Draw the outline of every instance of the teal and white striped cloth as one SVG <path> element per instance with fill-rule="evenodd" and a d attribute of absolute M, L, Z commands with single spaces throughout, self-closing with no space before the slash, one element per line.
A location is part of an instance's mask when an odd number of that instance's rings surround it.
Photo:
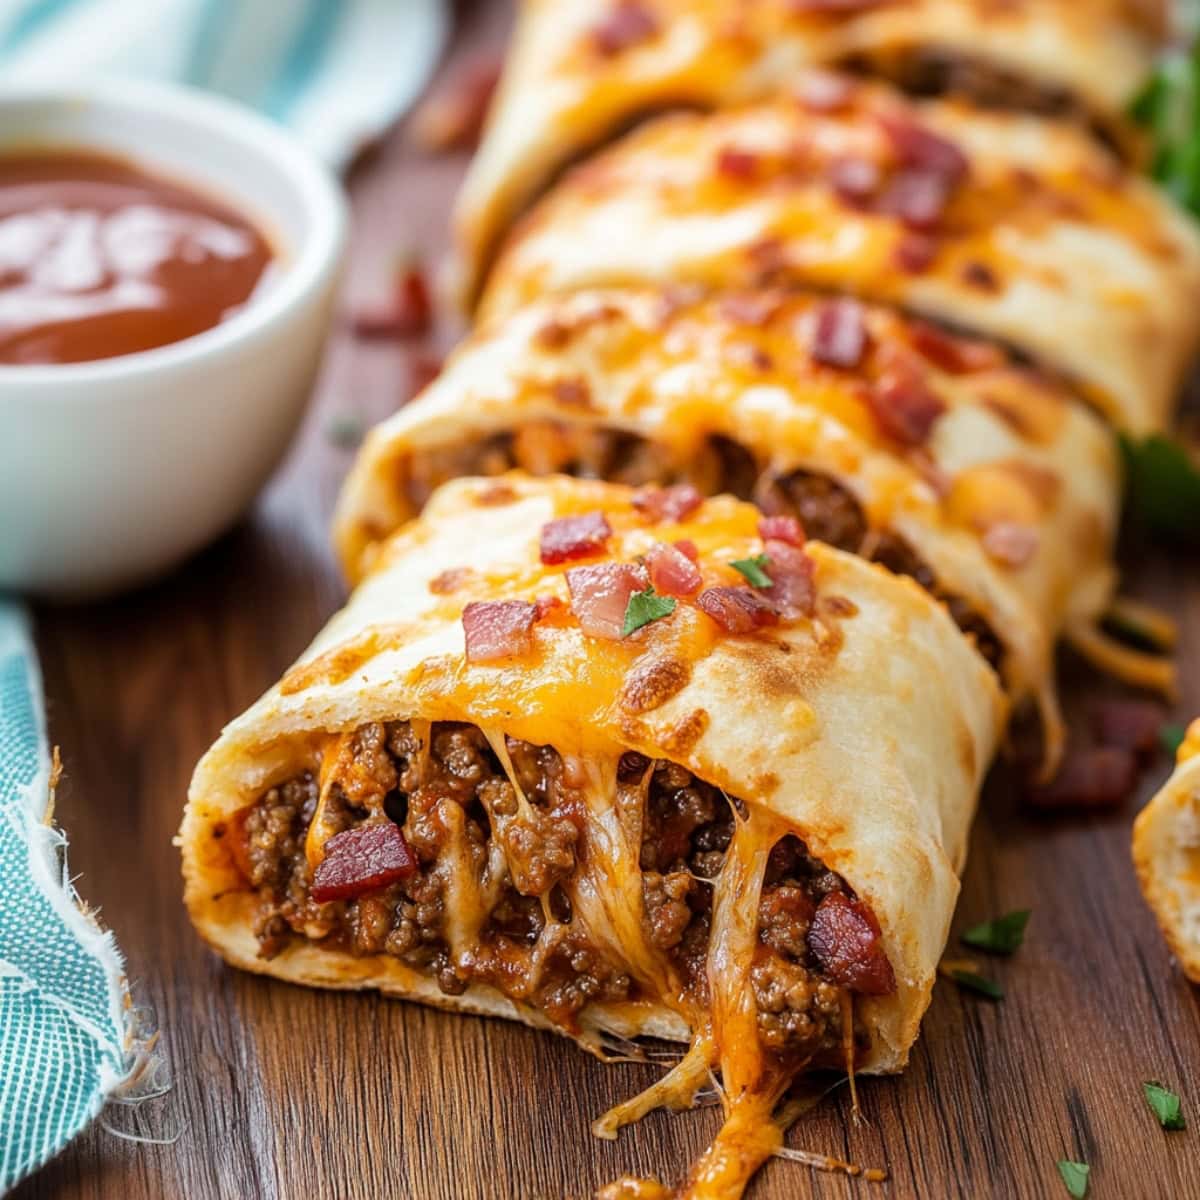
<path fill-rule="evenodd" d="M 0 77 L 9 83 L 27 80 L 70 80 L 101 73 L 169 80 L 216 91 L 259 109 L 291 127 L 326 163 L 339 168 L 365 143 L 377 136 L 416 98 L 444 44 L 448 20 L 444 0 L 0 0 Z"/>
<path fill-rule="evenodd" d="M 0 79 L 7 81 L 74 81 L 97 73 L 177 81 L 220 92 L 262 110 L 289 126 L 330 166 L 341 167 L 403 111 L 420 92 L 440 53 L 448 27 L 443 0 L 0 0 Z M 141 1049 L 116 944 L 83 909 L 66 873 L 64 837 L 46 823 L 50 777 L 38 668 L 26 616 L 18 603 L 0 598 L 0 1196 L 53 1156 L 98 1114 L 108 1099 L 126 1094 L 139 1066 Z"/>

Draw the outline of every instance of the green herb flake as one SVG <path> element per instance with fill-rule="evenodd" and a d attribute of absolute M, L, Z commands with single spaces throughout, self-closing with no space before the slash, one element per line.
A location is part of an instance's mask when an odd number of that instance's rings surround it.
<path fill-rule="evenodd" d="M 1129 506 L 1136 518 L 1153 534 L 1169 540 L 1194 541 L 1200 539 L 1200 522 L 1195 518 L 1200 509 L 1200 469 L 1183 444 L 1156 433 L 1139 442 L 1122 435 L 1121 444 L 1125 460 Z"/>
<path fill-rule="evenodd" d="M 651 586 L 644 590 L 634 593 L 629 597 L 621 636 L 626 637 L 637 630 L 672 613 L 675 609 L 677 603 L 675 599 L 658 595 Z"/>
<path fill-rule="evenodd" d="M 1200 139 L 1196 138 L 1197 118 L 1200 114 L 1200 41 L 1188 49 L 1180 49 L 1164 55 L 1157 70 L 1130 107 L 1130 116 L 1149 131 L 1152 144 L 1150 174 L 1184 207 L 1195 213 L 1200 212 Z"/>
<path fill-rule="evenodd" d="M 1180 1097 L 1158 1082 L 1148 1081 L 1143 1083 L 1143 1089 L 1146 1100 L 1164 1130 L 1173 1131 L 1186 1129 L 1186 1123 L 1182 1113 Z"/>
<path fill-rule="evenodd" d="M 1001 1000 L 1004 996 L 1003 989 L 998 983 L 975 972 L 963 969 L 952 969 L 949 976 L 961 987 L 975 992 L 992 1000 Z"/>
<path fill-rule="evenodd" d="M 331 443 L 342 449 L 354 449 L 360 444 L 365 434 L 365 425 L 363 419 L 357 414 L 349 412 L 333 413 L 326 426 L 326 436 Z"/>
<path fill-rule="evenodd" d="M 1011 954 L 1021 946 L 1031 910 L 1016 910 L 1000 917 L 977 925 L 965 931 L 961 936 L 961 940 L 967 944 L 987 952 L 1006 955 Z"/>
<path fill-rule="evenodd" d="M 1076 1200 L 1083 1200 L 1087 1193 L 1090 1168 L 1087 1164 L 1064 1160 L 1057 1161 L 1057 1167 L 1069 1194 Z"/>
<path fill-rule="evenodd" d="M 1173 757 L 1177 752 L 1185 739 L 1186 733 L 1185 726 L 1178 724 L 1166 724 L 1159 731 L 1159 739 L 1162 746 Z"/>
<path fill-rule="evenodd" d="M 766 569 L 770 564 L 770 559 L 767 554 L 763 553 L 750 558 L 732 561 L 729 565 L 741 573 L 754 588 L 767 588 L 773 586 L 774 580 L 767 574 Z"/>

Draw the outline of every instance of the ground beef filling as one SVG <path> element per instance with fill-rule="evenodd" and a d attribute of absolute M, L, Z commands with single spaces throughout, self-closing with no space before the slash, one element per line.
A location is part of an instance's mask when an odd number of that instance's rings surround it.
<path fill-rule="evenodd" d="M 850 893 L 843 880 L 809 855 L 803 842 L 792 835 L 775 844 L 770 856 L 759 906 L 759 944 L 751 974 L 760 1037 L 764 1045 L 779 1054 L 801 1057 L 821 1065 L 838 1065 L 843 1039 L 841 989 L 824 977 L 821 967 L 809 949 L 807 939 L 812 916 L 826 894 L 836 891 Z"/>
<path fill-rule="evenodd" d="M 459 994 L 472 982 L 482 982 L 538 1007 L 567 1028 L 586 1003 L 625 1000 L 637 994 L 628 974 L 574 927 L 570 899 L 563 885 L 577 869 L 586 781 L 583 765 L 548 747 L 507 739 L 506 750 L 516 779 L 530 806 L 525 808 L 486 738 L 473 726 L 444 722 L 420 728 L 399 722 L 368 724 L 326 752 L 335 756 L 329 795 L 321 807 L 317 776 L 307 771 L 269 790 L 240 814 L 240 866 L 259 898 L 254 928 L 263 957 L 272 957 L 296 938 L 308 938 L 356 955 L 391 955 L 435 978 L 444 993 Z M 706 965 L 715 879 L 721 871 L 741 805 L 677 764 L 627 751 L 618 764 L 616 810 L 638 846 L 646 939 L 673 962 L 697 1002 L 707 1003 Z M 762 1044 L 780 1055 L 834 1063 L 842 1045 L 841 991 L 827 979 L 806 943 L 811 920 L 823 897 L 836 890 L 851 895 L 843 881 L 810 856 L 801 840 L 787 836 L 771 852 L 759 909 L 759 943 L 751 974 Z M 420 866 L 406 879 L 347 900 L 313 901 L 304 841 L 314 819 L 329 837 L 363 824 L 395 822 Z M 477 943 L 463 961 L 453 962 L 446 941 L 446 875 L 437 867 L 449 848 L 471 873 L 487 903 Z"/>
<path fill-rule="evenodd" d="M 598 428 L 541 423 L 491 437 L 479 443 L 425 452 L 409 466 L 405 484 L 410 502 L 419 509 L 437 486 L 453 477 L 472 474 L 495 475 L 517 467 L 536 475 L 564 473 L 577 477 L 604 479 L 633 486 L 690 482 L 706 495 L 728 493 L 755 503 L 767 513 L 797 515 L 810 538 L 856 554 L 864 553 L 897 573 L 911 576 L 945 605 L 958 626 L 973 639 L 982 656 L 997 670 L 1003 669 L 1004 646 L 986 619 L 964 598 L 941 588 L 931 568 L 896 533 L 871 531 L 860 503 L 846 488 L 826 475 L 800 470 L 781 477 L 761 469 L 745 446 L 716 435 L 684 464 L 674 463 L 665 447 L 631 434 Z"/>

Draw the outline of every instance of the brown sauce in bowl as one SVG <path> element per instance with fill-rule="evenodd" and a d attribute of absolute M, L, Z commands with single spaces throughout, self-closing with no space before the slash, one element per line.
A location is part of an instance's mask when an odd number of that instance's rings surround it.
<path fill-rule="evenodd" d="M 265 236 L 238 210 L 179 182 L 153 174 L 132 160 L 76 149 L 0 151 L 0 365 L 82 363 L 139 352 L 177 342 L 219 325 L 250 301 L 269 269 L 274 253 Z"/>

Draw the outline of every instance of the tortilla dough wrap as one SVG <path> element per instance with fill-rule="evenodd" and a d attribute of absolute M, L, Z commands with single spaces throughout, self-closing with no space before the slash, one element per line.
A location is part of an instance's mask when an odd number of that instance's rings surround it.
<path fill-rule="evenodd" d="M 759 99 L 788 84 L 804 67 L 855 64 L 921 90 L 962 89 L 984 101 L 1090 116 L 1113 129 L 1152 68 L 1158 28 L 1128 0 L 1036 0 L 999 4 L 991 0 L 895 0 L 887 4 L 835 5 L 808 12 L 793 0 L 760 0 L 734 6 L 722 0 L 524 0 L 485 140 L 473 163 L 456 208 L 455 225 L 464 293 L 474 296 L 499 238 L 562 168 L 648 114 L 675 107 L 715 109 Z"/>
<path fill-rule="evenodd" d="M 1172 953 L 1177 957 L 1188 979 L 1200 984 L 1200 720 L 1194 721 L 1177 753 L 1177 767 L 1170 779 L 1138 816 L 1134 826 L 1132 847 L 1134 863 L 1144 896 L 1153 911 Z"/>
<path fill-rule="evenodd" d="M 538 474 L 562 470 L 635 484 L 689 481 L 708 494 L 732 490 L 770 510 L 799 514 L 810 536 L 934 580 L 967 629 L 981 633 L 1012 694 L 1039 696 L 1053 746 L 1058 746 L 1057 708 L 1053 693 L 1053 647 L 1060 630 L 1101 618 L 1116 580 L 1110 558 L 1120 484 L 1115 444 L 1105 426 L 1054 380 L 1013 363 L 1004 353 L 879 309 L 836 304 L 808 294 L 762 291 L 706 299 L 651 290 L 603 290 L 547 299 L 476 333 L 424 394 L 370 433 L 345 484 L 335 521 L 335 536 L 347 574 L 356 581 L 380 542 L 419 511 L 430 489 L 454 476 L 519 468 Z M 899 440 L 870 407 L 872 387 L 885 404 L 932 402 L 941 411 L 917 445 Z M 837 366 L 821 363 L 845 336 L 862 346 Z"/>
<path fill-rule="evenodd" d="M 572 172 L 518 226 L 493 270 L 481 307 L 485 317 L 511 312 L 543 294 L 606 285 L 694 283 L 717 289 L 787 283 L 843 292 L 900 306 L 1004 343 L 1071 378 L 1118 427 L 1138 435 L 1164 428 L 1200 335 L 1200 233 L 1151 183 L 1124 169 L 1111 154 L 1069 123 L 978 109 L 955 101 L 910 102 L 884 87 L 855 84 L 835 111 L 807 106 L 795 96 L 713 115 L 675 114 L 648 123 Z"/>
<path fill-rule="evenodd" d="M 609 1118 L 605 1133 L 657 1103 L 685 1104 L 720 1064 L 731 1110 L 763 1130 L 783 1086 L 815 1053 L 806 1038 L 841 1005 L 858 1070 L 889 1072 L 903 1067 L 929 998 L 955 903 L 977 794 L 1006 712 L 995 676 L 938 605 L 912 582 L 822 544 L 767 543 L 773 588 L 755 595 L 729 563 L 763 553 L 757 509 L 723 496 L 675 520 L 648 515 L 644 497 L 617 485 L 516 475 L 450 483 L 379 554 L 372 572 L 280 683 L 228 727 L 197 767 L 181 832 L 187 907 L 200 934 L 234 965 L 298 982 L 364 988 L 557 1028 L 593 1050 L 602 1047 L 601 1031 L 694 1040 L 667 1087 Z M 316 888 L 328 863 L 343 865 L 333 843 L 366 828 L 395 837 L 392 815 L 406 798 L 404 833 L 422 863 L 403 884 L 436 914 L 434 966 L 392 952 L 353 953 L 376 934 L 382 892 L 304 909 L 294 888 Z M 684 541 L 705 588 L 627 637 L 583 634 L 581 619 L 603 629 L 611 591 L 593 587 L 594 573 L 656 571 L 656 547 Z M 765 943 L 808 930 L 811 949 L 824 905 L 855 912 L 874 959 L 849 962 L 881 969 L 894 986 L 865 993 L 844 974 L 817 974 Z M 514 656 L 487 662 L 465 660 L 466 604 L 541 600 L 536 621 Z M 265 844 L 278 845 L 286 782 L 314 772 L 310 806 L 286 832 L 291 875 L 255 892 L 249 880 Z M 548 523 L 600 512 L 611 531 L 592 555 L 545 565 L 564 527 Z M 781 617 L 752 633 L 732 633 L 705 607 L 708 592 L 739 592 L 744 613 L 774 604 Z M 668 946 L 659 894 L 677 884 L 701 890 L 682 911 L 693 935 Z M 457 788 L 478 779 L 482 759 L 463 756 L 469 734 L 491 747 L 493 779 L 480 782 L 469 804 Z M 726 800 L 718 816 L 680 837 L 679 813 L 706 798 Z M 508 945 L 494 924 L 540 904 L 525 941 Z M 553 946 L 566 937 L 589 978 L 557 977 Z M 643 864 L 696 850 L 685 869 L 653 874 Z M 408 746 L 402 769 L 381 754 L 381 730 Z M 811 574 L 807 605 L 784 566 L 806 560 Z M 804 912 L 808 887 L 827 888 L 814 916 L 778 923 Z M 779 854 L 794 856 L 796 881 L 777 887 Z M 448 763 L 430 795 L 421 781 L 438 754 Z M 723 820 L 726 837 L 688 843 Z M 550 840 L 574 851 L 551 860 Z M 563 839 L 562 819 L 575 823 L 577 837 Z M 713 884 L 691 878 L 706 863 Z"/>

